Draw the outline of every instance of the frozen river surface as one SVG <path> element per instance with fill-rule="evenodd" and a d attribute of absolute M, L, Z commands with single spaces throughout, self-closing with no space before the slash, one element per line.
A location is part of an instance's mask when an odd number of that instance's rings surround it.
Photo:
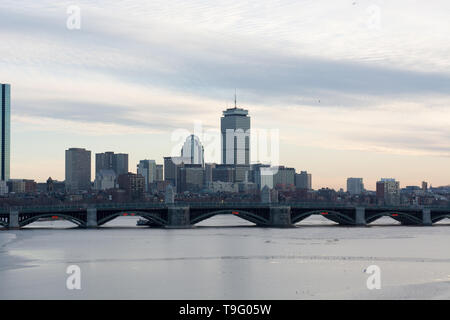
<path fill-rule="evenodd" d="M 450 299 L 450 220 L 431 227 L 402 227 L 386 217 L 370 227 L 359 228 L 338 226 L 320 217 L 311 217 L 292 229 L 274 229 L 258 228 L 234 216 L 217 216 L 199 224 L 196 228 L 180 230 L 150 229 L 136 226 L 134 217 L 121 217 L 97 230 L 76 229 L 68 221 L 37 222 L 20 231 L 0 230 L 0 299 L 406 299 Z M 78 265 L 81 271 L 81 290 L 67 290 L 67 267 L 71 265 Z M 363 271 L 370 265 L 377 265 L 381 271 L 381 289 L 368 290 L 366 283 L 369 275 Z"/>

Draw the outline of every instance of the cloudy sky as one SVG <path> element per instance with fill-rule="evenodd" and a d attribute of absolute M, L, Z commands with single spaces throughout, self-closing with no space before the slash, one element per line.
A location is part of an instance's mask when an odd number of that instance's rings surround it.
<path fill-rule="evenodd" d="M 450 184 L 450 18 L 450 2 L 445 0 L 424 1 L 346 0 L 327 1 L 209 0 L 91 0 L 87 1 L 1 0 L 0 5 L 0 83 L 10 83 L 12 88 L 12 131 L 11 178 L 32 178 L 43 182 L 48 176 L 64 180 L 64 150 L 70 147 L 83 147 L 94 152 L 114 151 L 130 153 L 130 171 L 134 171 L 139 159 L 154 159 L 158 162 L 178 149 L 175 132 L 189 132 L 200 125 L 205 132 L 214 133 L 219 129 L 222 110 L 233 105 L 235 88 L 238 93 L 238 104 L 249 109 L 255 133 L 279 130 L 279 162 L 313 174 L 313 187 L 344 187 L 346 177 L 363 177 L 367 188 L 374 189 L 376 180 L 382 177 L 398 178 L 402 186 L 419 184 L 424 179 L 435 186 Z M 81 29 L 67 28 L 69 6 L 78 6 L 81 11 Z M 218 160 L 216 143 L 205 141 L 209 161 Z"/>

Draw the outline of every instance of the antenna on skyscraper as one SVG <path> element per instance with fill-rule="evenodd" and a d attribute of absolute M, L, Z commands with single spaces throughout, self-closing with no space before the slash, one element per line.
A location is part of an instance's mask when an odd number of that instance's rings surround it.
<path fill-rule="evenodd" d="M 235 110 L 237 107 L 237 101 L 236 88 L 235 89 L 235 100 L 234 98 L 235 106 Z"/>

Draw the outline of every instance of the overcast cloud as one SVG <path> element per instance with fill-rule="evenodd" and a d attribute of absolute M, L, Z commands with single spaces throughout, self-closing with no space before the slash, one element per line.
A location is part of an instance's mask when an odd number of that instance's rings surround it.
<path fill-rule="evenodd" d="M 31 132 L 35 140 L 46 139 L 48 152 L 34 155 L 43 163 L 74 143 L 100 153 L 99 146 L 130 153 L 130 170 L 141 157 L 156 159 L 159 163 L 170 149 L 170 133 L 178 128 L 192 129 L 194 121 L 201 121 L 205 128 L 218 129 L 221 110 L 233 104 L 234 91 L 237 87 L 239 104 L 249 109 L 254 128 L 280 128 L 282 163 L 315 173 L 315 184 L 337 186 L 354 165 L 355 158 L 340 161 L 335 167 L 343 176 L 332 176 L 306 153 L 314 149 L 318 157 L 333 158 L 339 151 L 374 152 L 387 161 L 401 155 L 391 165 L 399 166 L 396 177 L 417 184 L 424 178 L 441 185 L 449 183 L 450 175 L 442 159 L 450 157 L 450 118 L 447 113 L 450 103 L 450 27 L 448 1 L 320 1 L 99 1 L 1 0 L 0 8 L 0 83 L 11 83 L 13 128 L 12 176 L 43 180 L 49 175 L 64 179 L 63 164 L 33 168 L 26 154 L 27 137 Z M 81 7 L 81 30 L 67 30 L 67 9 L 71 4 Z M 374 162 L 370 172 L 366 169 L 353 173 L 373 180 L 389 172 Z M 145 140 L 137 148 L 118 139 L 109 143 L 113 135 Z M 411 166 L 417 166 L 419 157 L 426 157 L 427 163 L 416 176 L 411 176 Z M 54 132 L 62 141 L 48 139 L 48 132 Z M 92 137 L 104 136 L 93 145 Z"/>

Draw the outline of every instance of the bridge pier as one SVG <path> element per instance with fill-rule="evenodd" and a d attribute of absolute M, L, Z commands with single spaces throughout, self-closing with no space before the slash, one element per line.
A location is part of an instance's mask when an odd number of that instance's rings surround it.
<path fill-rule="evenodd" d="M 190 211 L 189 207 L 185 206 L 186 207 L 174 206 L 170 206 L 168 209 L 168 225 L 165 227 L 171 229 L 176 229 L 191 228 L 192 226 L 190 223 Z"/>
<path fill-rule="evenodd" d="M 19 212 L 16 210 L 11 210 L 9 214 L 9 220 L 8 229 L 20 229 L 19 218 Z"/>
<path fill-rule="evenodd" d="M 291 221 L 291 208 L 288 206 L 271 206 L 270 209 L 270 226 L 273 227 L 282 227 L 280 228 L 294 227 L 294 226 Z"/>
<path fill-rule="evenodd" d="M 87 212 L 86 225 L 87 228 L 96 228 L 98 227 L 97 218 L 97 209 L 95 208 L 89 207 L 91 208 L 87 208 Z"/>
<path fill-rule="evenodd" d="M 367 224 L 365 216 L 365 208 L 363 207 L 356 207 L 355 210 L 355 224 L 358 226 L 364 226 Z"/>
<path fill-rule="evenodd" d="M 424 208 L 422 211 L 422 225 L 426 226 L 430 226 L 432 225 L 431 214 L 431 210 L 427 208 Z"/>

